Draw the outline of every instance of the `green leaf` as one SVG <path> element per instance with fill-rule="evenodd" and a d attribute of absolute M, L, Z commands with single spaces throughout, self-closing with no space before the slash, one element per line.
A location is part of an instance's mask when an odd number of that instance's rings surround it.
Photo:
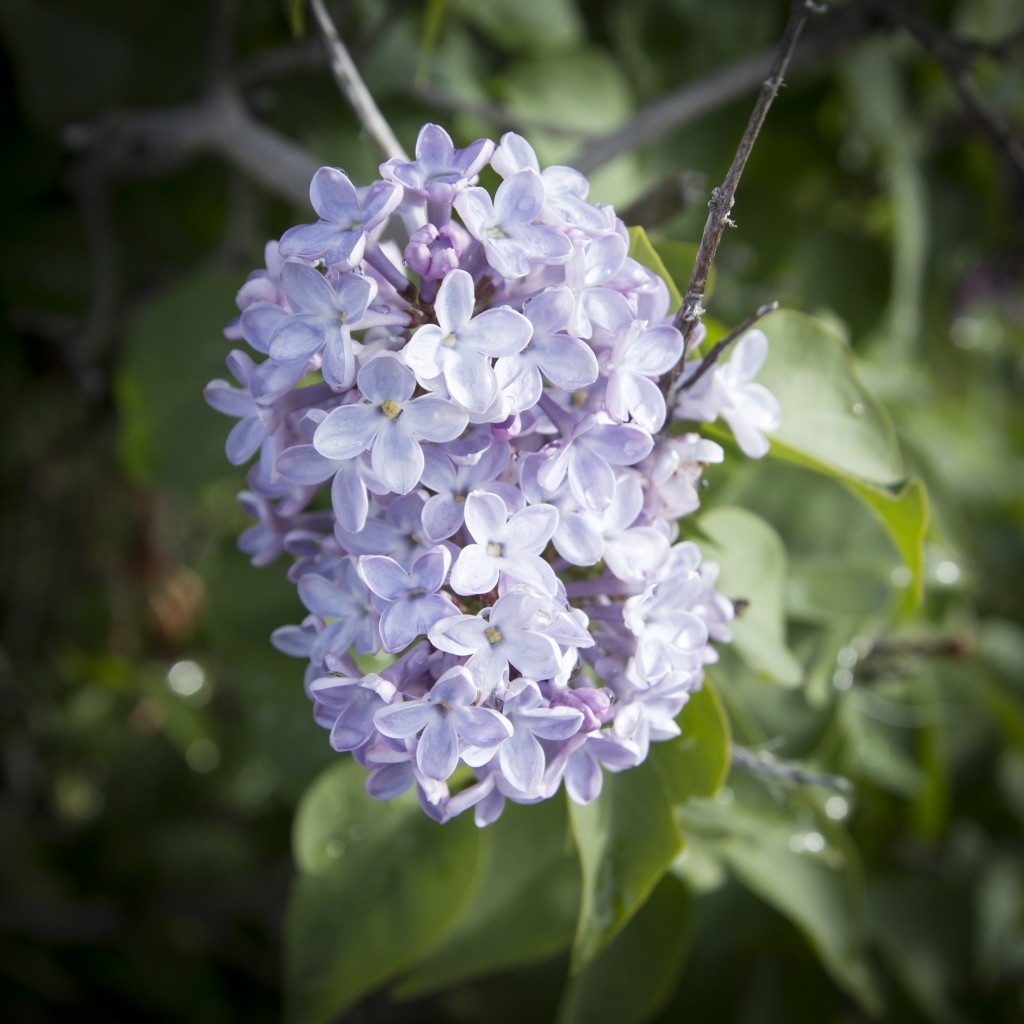
<path fill-rule="evenodd" d="M 849 351 L 841 336 L 824 322 L 794 311 L 778 310 L 763 318 L 758 326 L 769 338 L 769 353 L 757 379 L 777 397 L 782 411 L 781 423 L 771 438 L 799 455 L 860 480 L 881 484 L 895 484 L 905 476 L 892 425 L 883 407 L 860 380 Z"/>
<path fill-rule="evenodd" d="M 741 775 L 730 778 L 731 801 L 701 801 L 688 804 L 679 814 L 688 843 L 721 859 L 744 885 L 798 926 L 805 933 L 827 972 L 871 1015 L 881 1011 L 881 997 L 867 953 L 867 917 L 857 852 L 843 830 L 812 804 L 788 806 L 754 780 Z"/>
<path fill-rule="evenodd" d="M 118 448 L 122 464 L 133 479 L 187 488 L 227 475 L 240 476 L 240 471 L 227 464 L 223 442 L 235 421 L 208 408 L 203 398 L 203 388 L 212 378 L 231 378 L 223 363 L 231 347 L 223 338 L 223 327 L 236 312 L 232 301 L 240 282 L 237 272 L 202 273 L 182 280 L 145 306 L 129 330 L 116 386 L 122 425 Z"/>
<path fill-rule="evenodd" d="M 477 886 L 486 834 L 475 828 L 471 819 L 458 819 L 441 826 L 424 815 L 412 793 L 393 801 L 376 802 L 363 791 L 364 769 L 349 759 L 323 773 L 310 789 L 298 809 L 294 833 L 294 854 L 300 873 L 291 894 L 286 923 L 286 980 L 288 1019 L 299 1024 L 319 1024 L 333 1020 L 357 1000 L 431 954 L 462 917 Z"/>
<path fill-rule="evenodd" d="M 437 45 L 445 19 L 445 11 L 447 4 L 447 0 L 428 0 L 425 14 L 416 75 L 416 84 L 422 84 L 427 81 L 429 66 Z"/>
<path fill-rule="evenodd" d="M 733 598 L 746 600 L 750 603 L 730 626 L 734 637 L 733 647 L 753 672 L 760 677 L 787 685 L 797 685 L 803 677 L 802 667 L 786 645 L 784 592 L 786 583 L 787 563 L 783 543 L 773 528 L 759 516 L 740 508 L 719 508 L 702 513 L 697 527 L 708 540 L 700 543 L 706 558 L 720 564 L 720 574 L 716 587 Z"/>
<path fill-rule="evenodd" d="M 396 998 L 411 998 L 452 986 L 458 982 L 539 961 L 567 949 L 572 942 L 580 903 L 579 867 L 569 838 L 566 805 L 561 800 L 548 800 L 530 807 L 509 803 L 499 820 L 487 828 L 489 854 L 476 896 L 463 920 L 438 950 L 395 988 Z"/>
<path fill-rule="evenodd" d="M 652 745 L 649 756 L 674 804 L 681 804 L 692 798 L 709 797 L 716 793 L 728 775 L 730 760 L 729 752 L 731 740 L 728 720 L 717 691 L 706 677 L 703 687 L 694 693 L 677 718 L 682 731 L 679 737 Z"/>
<path fill-rule="evenodd" d="M 674 990 L 689 945 L 691 897 L 686 886 L 670 874 L 662 878 L 654 892 L 614 941 L 569 982 L 557 1020 L 559 1024 L 604 1024 L 610 1020 L 620 1024 L 633 1024 L 648 1020 L 658 1011 Z"/>
<path fill-rule="evenodd" d="M 628 228 L 630 243 L 628 255 L 661 277 L 665 282 L 668 288 L 671 308 L 678 309 L 682 302 L 682 298 L 672 274 L 670 274 L 657 248 L 652 243 L 643 227 L 635 226 Z M 688 271 L 686 277 L 680 279 L 688 281 L 689 277 Z"/>
<path fill-rule="evenodd" d="M 771 438 L 770 457 L 804 467 L 838 480 L 872 511 L 889 534 L 911 575 L 905 605 L 917 604 L 923 585 L 923 541 L 928 522 L 927 496 L 922 482 L 915 478 L 906 481 L 892 426 L 885 409 L 859 379 L 851 354 L 841 336 L 824 322 L 789 310 L 778 310 L 763 319 L 759 325 L 769 338 L 769 355 L 757 379 L 777 396 L 782 410 L 781 424 Z M 719 438 L 723 433 L 714 427 L 708 433 Z"/>
<path fill-rule="evenodd" d="M 572 955 L 574 971 L 583 968 L 610 942 L 645 901 L 683 846 L 674 818 L 672 797 L 651 757 L 640 766 L 618 774 L 605 773 L 601 795 L 586 807 L 570 803 L 570 816 L 581 863 L 583 887 L 580 914 Z"/>
<path fill-rule="evenodd" d="M 284 0 L 286 7 L 286 14 L 293 37 L 299 39 L 305 37 L 306 33 L 306 0 Z"/>

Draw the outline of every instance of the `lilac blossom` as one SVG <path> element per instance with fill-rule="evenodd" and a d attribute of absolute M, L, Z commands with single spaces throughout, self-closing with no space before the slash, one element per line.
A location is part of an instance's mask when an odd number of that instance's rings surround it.
<path fill-rule="evenodd" d="M 429 389 L 437 378 L 441 378 L 451 398 L 467 413 L 483 413 L 491 406 L 498 393 L 498 383 L 489 357 L 509 356 L 521 350 L 531 338 L 532 326 L 524 316 L 508 307 L 489 309 L 474 317 L 475 292 L 472 277 L 464 270 L 454 270 L 444 278 L 433 307 L 438 323 L 423 325 L 409 340 L 402 353 L 405 363 L 411 367 L 421 385 Z"/>
<path fill-rule="evenodd" d="M 415 149 L 416 161 L 406 162 L 396 158 L 388 160 L 379 167 L 383 177 L 399 183 L 407 190 L 435 201 L 449 203 L 472 182 L 491 156 L 495 144 L 490 140 L 480 139 L 463 149 L 456 149 L 449 134 L 440 126 L 427 123 L 419 132 Z"/>
<path fill-rule="evenodd" d="M 428 396 L 412 398 L 416 380 L 411 371 L 392 354 L 382 353 L 369 361 L 359 372 L 357 383 L 367 402 L 349 404 L 332 409 L 317 428 L 312 443 L 319 453 L 330 459 L 353 459 L 369 449 L 372 469 L 379 480 L 396 493 L 406 494 L 418 483 L 423 467 L 422 441 L 447 441 L 457 436 L 467 424 L 467 415 L 441 399 Z"/>
<path fill-rule="evenodd" d="M 777 399 L 763 386 L 753 381 L 767 357 L 768 340 L 761 330 L 753 330 L 746 333 L 735 345 L 731 357 L 726 363 L 717 365 L 697 382 L 692 389 L 682 392 L 677 407 L 677 413 L 682 418 L 711 422 L 720 417 L 725 419 L 743 453 L 752 458 L 761 458 L 768 452 L 769 442 L 764 435 L 777 429 L 780 421 L 780 409 Z M 684 370 L 683 383 L 688 375 Z M 696 365 L 689 370 L 695 373 Z"/>
<path fill-rule="evenodd" d="M 470 493 L 465 503 L 465 526 L 475 543 L 464 546 L 452 570 L 451 588 L 460 595 L 484 594 L 495 588 L 500 575 L 534 586 L 537 590 L 553 592 L 556 586 L 554 572 L 549 564 L 540 557 L 557 524 L 558 514 L 555 508 L 546 504 L 529 505 L 509 517 L 507 508 L 500 496 L 483 491 Z"/>
<path fill-rule="evenodd" d="M 559 672 L 559 648 L 553 639 L 537 628 L 536 614 L 543 601 L 534 594 L 512 593 L 502 597 L 490 608 L 477 615 L 460 615 L 441 620 L 430 630 L 429 637 L 431 643 L 440 650 L 467 657 L 466 666 L 483 692 L 488 695 L 498 689 L 508 677 L 509 664 L 530 678 L 548 679 Z"/>
<path fill-rule="evenodd" d="M 485 189 L 477 187 L 467 189 L 454 203 L 470 233 L 482 243 L 488 263 L 505 278 L 522 278 L 529 273 L 532 264 L 566 263 L 572 252 L 572 245 L 568 237 L 557 228 L 535 222 L 541 212 L 545 199 L 544 184 L 539 174 L 529 169 L 513 173 L 497 188 L 493 201 Z"/>
<path fill-rule="evenodd" d="M 337 168 L 323 167 L 313 177 L 310 189 L 311 204 L 320 218 L 316 223 L 294 227 L 285 232 L 279 243 L 280 254 L 287 257 L 300 257 L 307 260 L 323 259 L 328 265 L 350 268 L 357 265 L 363 254 L 368 233 L 386 220 L 402 199 L 402 188 L 393 182 L 379 181 L 361 191 L 356 189 L 347 176 Z"/>
<path fill-rule="evenodd" d="M 577 804 L 598 799 L 605 771 L 625 771 L 645 759 L 650 744 L 679 735 L 678 716 L 729 634 L 735 610 L 694 541 L 679 542 L 681 518 L 699 510 L 702 469 L 725 458 L 721 446 L 695 433 L 675 434 L 668 423 L 663 381 L 683 356 L 664 280 L 628 255 L 632 237 L 610 207 L 590 202 L 587 178 L 567 166 L 542 168 L 529 142 L 513 133 L 459 147 L 441 127 L 427 124 L 419 133 L 414 160 L 387 160 L 378 180 L 361 189 L 335 168 L 320 168 L 309 190 L 317 221 L 287 230 L 236 294 L 238 316 L 225 331 L 248 346 L 227 356 L 236 384 L 216 379 L 205 389 L 208 404 L 236 420 L 225 447 L 230 462 L 250 465 L 241 504 L 254 521 L 238 542 L 256 565 L 286 557 L 302 608 L 298 624 L 274 630 L 273 646 L 305 662 L 304 685 L 331 747 L 362 765 L 371 797 L 387 800 L 413 789 L 424 813 L 440 823 L 471 809 L 480 827 L 498 819 L 506 802 L 534 803 L 564 789 Z M 671 416 L 696 423 L 725 418 L 744 452 L 760 456 L 778 422 L 778 404 L 753 378 L 764 362 L 766 341 L 756 330 L 741 339 L 729 360 L 670 397 Z M 502 180 L 492 192 L 477 185 L 489 166 Z M 469 780 L 449 789 L 449 778 L 460 764 Z M 364 673 L 354 658 L 373 655 L 375 672 Z"/>
<path fill-rule="evenodd" d="M 387 603 L 380 620 L 380 633 L 384 650 L 393 653 L 403 649 L 440 619 L 458 614 L 458 609 L 450 599 L 438 592 L 446 579 L 451 562 L 450 552 L 445 547 L 437 547 L 419 556 L 408 571 L 388 556 L 362 556 L 358 563 L 359 575 L 370 590 Z"/>
<path fill-rule="evenodd" d="M 377 711 L 374 716 L 375 726 L 383 735 L 398 739 L 419 736 L 416 752 L 416 764 L 426 777 L 437 780 L 448 779 L 458 764 L 461 743 L 477 747 L 498 746 L 512 734 L 512 728 L 507 719 L 495 710 L 476 705 L 478 691 L 469 672 L 463 667 L 454 667 L 439 678 L 427 696 L 390 705 Z"/>
<path fill-rule="evenodd" d="M 540 739 L 557 741 L 565 740 L 577 733 L 583 721 L 583 712 L 566 706 L 554 706 L 545 701 L 536 683 L 522 678 L 512 687 L 504 700 L 502 712 L 512 725 L 512 736 L 498 751 L 499 763 L 505 777 L 513 786 L 527 794 L 534 793 L 541 784 L 546 762 Z"/>

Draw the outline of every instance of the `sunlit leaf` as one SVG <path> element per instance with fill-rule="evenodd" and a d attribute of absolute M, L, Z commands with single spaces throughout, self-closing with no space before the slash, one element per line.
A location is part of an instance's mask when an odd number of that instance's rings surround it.
<path fill-rule="evenodd" d="M 734 647 L 755 674 L 767 679 L 793 686 L 802 680 L 802 667 L 787 647 L 785 637 L 784 594 L 786 575 L 786 555 L 782 542 L 771 526 L 757 515 L 740 508 L 719 508 L 703 513 L 697 525 L 708 541 L 700 540 L 706 559 L 719 563 L 721 571 L 716 587 L 732 598 L 748 602 L 731 626 Z"/>
<path fill-rule="evenodd" d="M 772 435 L 770 457 L 808 468 L 838 480 L 870 508 L 890 535 L 911 575 L 906 604 L 918 601 L 923 583 L 923 540 L 928 521 L 927 495 L 920 479 L 906 480 L 891 421 L 878 401 L 860 381 L 849 350 L 838 333 L 822 321 L 791 311 L 778 309 L 759 323 L 769 339 L 769 354 L 757 380 L 775 394 L 783 411 L 780 426 Z M 716 427 L 709 430 L 710 436 L 725 437 L 725 432 Z"/>
<path fill-rule="evenodd" d="M 412 793 L 391 802 L 374 801 L 363 791 L 364 770 L 350 759 L 326 771 L 307 793 L 298 811 L 294 833 L 295 858 L 300 872 L 292 890 L 286 925 L 286 989 L 289 1020 L 297 1024 L 326 1024 L 359 999 L 429 955 L 462 917 L 478 884 L 480 862 L 487 836 L 468 817 L 440 826 L 424 815 Z"/>

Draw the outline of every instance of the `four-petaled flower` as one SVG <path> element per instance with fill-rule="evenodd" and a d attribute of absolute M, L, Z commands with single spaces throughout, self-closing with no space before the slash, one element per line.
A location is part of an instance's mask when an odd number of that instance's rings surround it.
<path fill-rule="evenodd" d="M 466 414 L 442 399 L 430 396 L 412 397 L 416 381 L 411 371 L 390 353 L 381 353 L 367 362 L 359 372 L 356 383 L 367 402 L 344 405 L 330 411 L 316 429 L 312 444 L 321 455 L 336 460 L 351 459 L 370 449 L 372 471 L 382 483 L 395 493 L 406 494 L 418 483 L 424 464 L 421 441 L 443 442 L 453 439 L 464 429 L 468 420 Z"/>

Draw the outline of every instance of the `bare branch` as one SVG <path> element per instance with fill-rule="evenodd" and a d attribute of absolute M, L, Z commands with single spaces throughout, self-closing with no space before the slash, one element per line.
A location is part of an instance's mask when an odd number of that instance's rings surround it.
<path fill-rule="evenodd" d="M 682 332 L 684 340 L 683 356 L 666 380 L 666 392 L 670 393 L 680 372 L 686 356 L 693 346 L 695 333 L 704 312 L 703 302 L 709 273 L 725 228 L 731 224 L 730 215 L 741 176 L 771 105 L 782 85 L 798 40 L 808 17 L 818 9 L 807 0 L 793 0 L 790 14 L 769 75 L 764 83 L 727 175 L 721 186 L 713 190 L 708 215 L 688 289 L 674 320 L 675 326 Z"/>
<path fill-rule="evenodd" d="M 819 786 L 849 793 L 853 788 L 851 782 L 842 776 L 809 770 L 798 764 L 776 760 L 768 753 L 733 744 L 730 751 L 731 763 L 735 766 L 753 774 L 795 784 Z"/>
<path fill-rule="evenodd" d="M 1005 152 L 1020 171 L 1024 173 L 1024 140 L 1011 124 L 990 108 L 969 71 L 972 61 L 981 53 L 1004 56 L 1022 43 L 1023 29 L 1002 42 L 987 46 L 958 40 L 927 19 L 889 0 L 862 0 L 878 17 L 905 30 L 944 67 L 965 108 L 970 112 L 997 146 Z"/>
<path fill-rule="evenodd" d="M 395 158 L 406 162 L 409 158 L 377 106 L 343 43 L 324 5 L 322 0 L 309 0 L 326 47 L 334 76 L 342 92 L 352 107 L 360 123 L 386 159 Z"/>
<path fill-rule="evenodd" d="M 727 335 L 716 343 L 702 360 L 696 370 L 680 383 L 677 390 L 681 392 L 692 388 L 703 375 L 714 365 L 729 346 L 748 331 L 752 326 L 765 316 L 779 308 L 779 303 L 774 301 L 760 307 Z"/>
<path fill-rule="evenodd" d="M 770 72 L 776 50 L 767 49 L 742 59 L 696 81 L 692 81 L 658 99 L 639 111 L 621 128 L 588 144 L 567 163 L 587 175 L 621 154 L 658 141 L 683 126 L 752 92 Z M 862 33 L 864 18 L 861 12 L 852 8 L 839 13 L 828 28 L 810 34 L 789 67 L 794 70 L 825 61 L 854 43 Z"/>

